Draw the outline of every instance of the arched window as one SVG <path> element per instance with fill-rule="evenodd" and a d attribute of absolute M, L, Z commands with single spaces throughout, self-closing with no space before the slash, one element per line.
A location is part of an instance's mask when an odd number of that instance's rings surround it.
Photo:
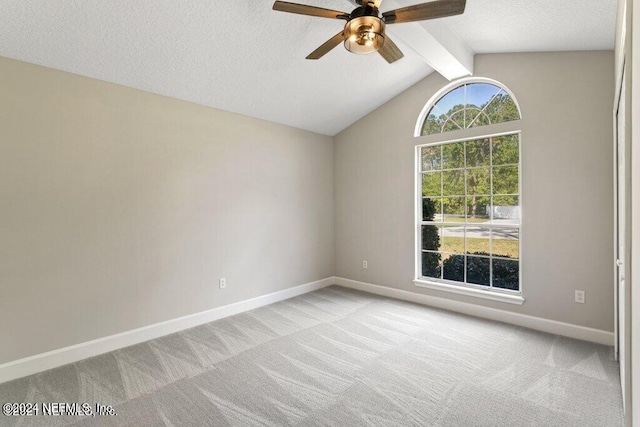
<path fill-rule="evenodd" d="M 416 146 L 416 166 L 418 172 L 416 182 L 416 285 L 519 304 L 523 303 L 520 272 L 521 222 L 521 140 L 520 125 L 521 113 L 513 94 L 498 82 L 478 78 L 468 79 L 446 87 L 432 97 L 423 109 L 416 126 L 416 135 L 424 142 Z"/>
<path fill-rule="evenodd" d="M 506 88 L 500 86 L 495 82 L 484 80 L 477 80 L 459 85 L 452 89 L 445 88 L 444 94 L 438 93 L 435 100 L 431 100 L 427 103 L 428 109 L 423 111 L 419 135 L 430 135 L 517 120 L 521 118 L 519 109 L 512 96 Z"/>

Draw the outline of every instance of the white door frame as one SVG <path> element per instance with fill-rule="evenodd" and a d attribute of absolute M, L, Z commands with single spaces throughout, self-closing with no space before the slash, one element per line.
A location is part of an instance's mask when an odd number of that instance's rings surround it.
<path fill-rule="evenodd" d="M 627 421 L 636 425 L 640 425 L 640 183 L 640 141 L 640 65 L 636 65 L 640 62 L 640 31 L 632 31 L 640 27 L 640 9 L 638 1 L 634 6 L 634 1 L 629 1 L 626 12 L 628 16 L 626 20 L 628 33 L 626 38 L 628 58 L 632 61 L 627 71 L 628 82 L 631 87 L 630 101 L 628 130 L 632 147 L 631 170 L 632 196 L 629 200 L 632 206 L 631 227 L 631 274 L 628 278 L 628 285 L 631 289 L 631 304 L 633 308 L 631 315 L 631 336 L 630 340 L 631 348 L 631 393 L 629 397 L 629 403 Z"/>
<path fill-rule="evenodd" d="M 631 47 L 631 31 L 630 20 L 632 12 L 626 0 L 622 0 L 618 2 L 621 9 L 618 15 L 619 37 L 617 45 L 614 104 L 613 109 L 614 139 L 613 144 L 614 154 L 613 158 L 614 174 L 614 274 L 614 306 L 615 355 L 620 364 L 622 394 L 627 423 L 631 423 L 631 408 L 633 404 L 631 382 L 632 369 L 631 310 L 631 244 L 632 223 L 631 174 L 632 107 L 633 65 Z"/>
<path fill-rule="evenodd" d="M 622 57 L 621 76 L 617 83 L 616 100 L 614 111 L 614 211 L 614 270 L 615 280 L 614 291 L 615 313 L 615 355 L 620 364 L 621 383 L 623 403 L 625 407 L 630 391 L 629 375 L 630 371 L 630 293 L 627 278 L 630 277 L 629 271 L 630 227 L 629 191 L 630 161 L 629 139 L 627 134 L 628 124 L 627 82 L 624 56 Z"/>

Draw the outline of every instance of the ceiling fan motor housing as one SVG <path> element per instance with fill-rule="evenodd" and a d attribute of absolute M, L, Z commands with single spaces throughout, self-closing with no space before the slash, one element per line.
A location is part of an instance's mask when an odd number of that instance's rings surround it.
<path fill-rule="evenodd" d="M 355 8 L 350 14 L 350 19 L 354 19 L 361 16 L 370 16 L 379 17 L 379 9 L 375 7 L 374 3 L 366 3 L 365 5 Z"/>

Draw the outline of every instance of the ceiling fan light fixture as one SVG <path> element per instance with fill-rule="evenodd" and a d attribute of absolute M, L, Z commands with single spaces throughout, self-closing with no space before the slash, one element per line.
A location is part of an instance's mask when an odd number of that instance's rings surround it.
<path fill-rule="evenodd" d="M 377 51 L 390 65 L 404 57 L 403 53 L 385 33 L 385 25 L 427 20 L 457 15 L 464 13 L 467 0 L 432 0 L 425 3 L 403 7 L 385 12 L 381 14 L 379 9 L 382 0 L 355 0 L 360 6 L 356 8 L 350 13 L 284 1 L 276 0 L 272 9 L 279 11 L 310 16 L 343 20 L 347 21 L 344 29 L 328 40 L 306 57 L 306 59 L 315 60 L 319 59 L 335 48 L 342 42 L 347 50 L 353 53 L 366 54 Z"/>
<path fill-rule="evenodd" d="M 379 18 L 375 16 L 361 16 L 351 20 L 345 25 L 344 32 L 344 45 L 346 49 L 353 53 L 362 54 L 366 54 L 374 52 L 383 47 L 385 39 L 384 34 L 384 22 Z"/>

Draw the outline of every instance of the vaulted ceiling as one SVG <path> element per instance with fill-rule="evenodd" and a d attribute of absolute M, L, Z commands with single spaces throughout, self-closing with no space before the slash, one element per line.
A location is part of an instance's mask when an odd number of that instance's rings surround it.
<path fill-rule="evenodd" d="M 233 112 L 330 135 L 334 135 L 429 74 L 436 71 L 451 79 L 473 73 L 473 53 L 582 50 L 608 50 L 614 47 L 616 0 L 467 0 L 466 14 L 438 20 L 388 26 L 388 33 L 404 53 L 404 58 L 390 65 L 378 55 L 353 55 L 340 46 L 318 61 L 305 60 L 305 56 L 340 30 L 344 21 L 302 16 L 272 11 L 273 0 L 230 1 L 226 0 L 48 0 L 0 0 L 0 55 Z M 300 3 L 349 12 L 356 6 L 349 0 L 299 0 Z M 418 3 L 426 0 L 382 0 L 381 11 Z"/>

